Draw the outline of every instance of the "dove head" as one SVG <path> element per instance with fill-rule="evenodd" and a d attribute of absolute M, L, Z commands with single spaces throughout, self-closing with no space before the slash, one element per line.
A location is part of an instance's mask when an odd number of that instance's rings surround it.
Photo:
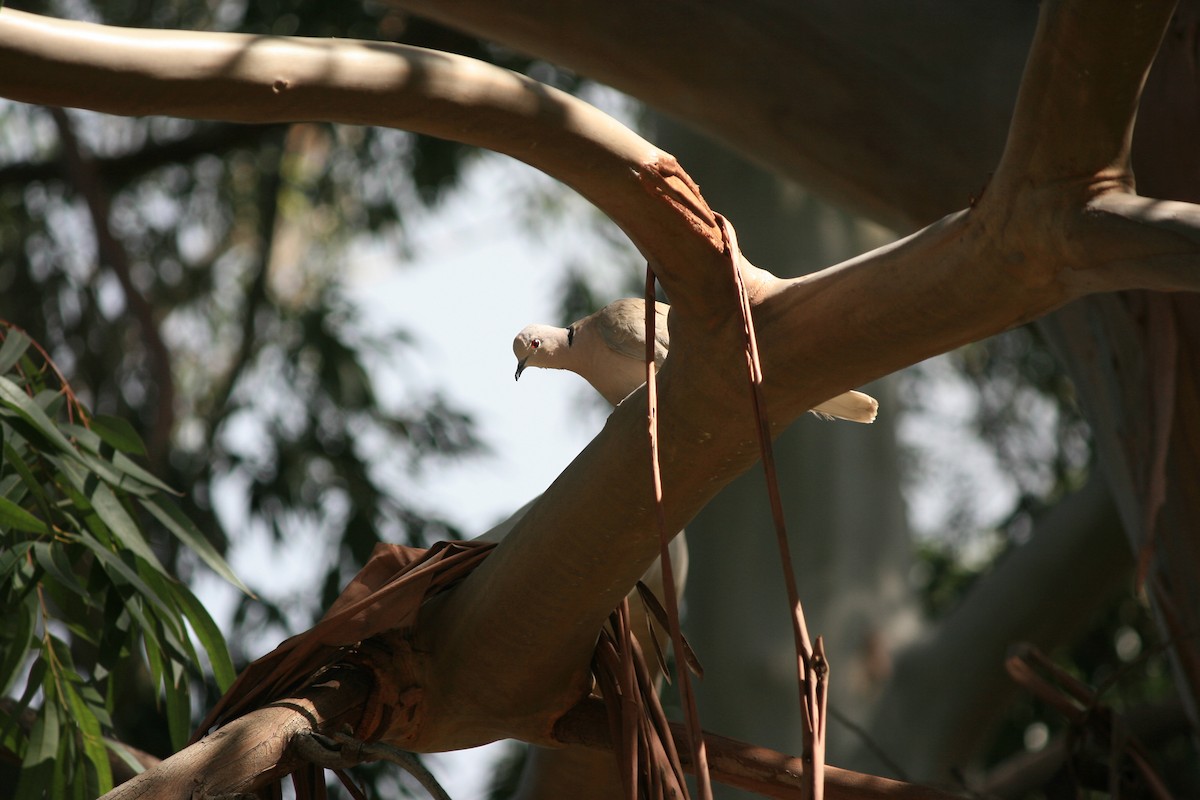
<path fill-rule="evenodd" d="M 556 363 L 556 357 L 569 347 L 570 330 L 544 325 L 530 325 L 520 331 L 513 341 L 513 350 L 518 362 L 514 379 L 519 379 L 522 373 L 527 367 L 562 368 L 562 364 Z"/>

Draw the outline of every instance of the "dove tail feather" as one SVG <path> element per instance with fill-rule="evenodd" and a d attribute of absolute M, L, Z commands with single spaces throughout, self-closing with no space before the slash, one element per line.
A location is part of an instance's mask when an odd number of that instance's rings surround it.
<path fill-rule="evenodd" d="M 878 402 L 870 396 L 864 393 L 856 391 L 850 391 L 816 406 L 811 411 L 818 416 L 828 420 L 833 419 L 840 419 L 863 423 L 870 423 L 875 420 L 878 409 Z"/>

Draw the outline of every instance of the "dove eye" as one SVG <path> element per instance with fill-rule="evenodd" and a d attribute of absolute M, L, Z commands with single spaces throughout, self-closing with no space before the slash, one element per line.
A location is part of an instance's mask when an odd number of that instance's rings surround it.
<path fill-rule="evenodd" d="M 530 348 L 534 350 L 538 349 L 541 345 L 541 340 L 537 338 L 531 340 L 530 344 Z"/>
<path fill-rule="evenodd" d="M 573 342 L 574 332 L 574 327 L 570 325 L 567 329 L 567 333 L 568 347 L 572 346 Z"/>

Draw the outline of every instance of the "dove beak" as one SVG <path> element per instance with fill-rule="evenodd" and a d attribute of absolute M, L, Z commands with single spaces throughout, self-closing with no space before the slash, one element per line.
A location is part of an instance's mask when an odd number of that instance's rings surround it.
<path fill-rule="evenodd" d="M 519 360 L 515 373 L 514 380 L 518 380 L 525 369 L 530 356 L 526 356 L 526 358 Z"/>

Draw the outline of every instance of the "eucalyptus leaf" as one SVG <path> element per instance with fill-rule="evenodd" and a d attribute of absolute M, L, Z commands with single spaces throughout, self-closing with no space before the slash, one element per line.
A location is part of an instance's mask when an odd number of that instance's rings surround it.
<path fill-rule="evenodd" d="M 103 444 L 102 438 L 96 433 L 84 425 L 73 423 L 59 423 L 59 430 L 72 441 L 77 449 L 83 449 L 98 454 Z"/>
<path fill-rule="evenodd" d="M 6 607 L 4 628 L 6 635 L 0 639 L 3 644 L 0 648 L 0 696 L 6 696 L 23 671 L 33 646 L 38 611 L 35 597 L 31 594 L 14 607 Z"/>
<path fill-rule="evenodd" d="M 17 702 L 15 713 L 19 713 L 27 707 L 38 691 L 43 686 L 48 668 L 46 660 L 40 653 L 35 659 L 30 669 L 24 692 Z"/>
<path fill-rule="evenodd" d="M 134 775 L 140 774 L 145 770 L 145 766 L 135 757 L 125 744 L 111 739 L 105 739 L 105 745 L 122 763 L 129 768 Z"/>
<path fill-rule="evenodd" d="M 0 373 L 7 373 L 20 359 L 31 344 L 31 340 L 23 331 L 13 328 L 6 328 L 3 343 L 0 347 Z M 4 4 L 0 3 L 0 8 Z"/>
<path fill-rule="evenodd" d="M 64 687 L 68 708 L 71 712 L 71 721 L 78 728 L 85 756 L 96 778 L 96 786 L 90 788 L 97 794 L 107 793 L 112 787 L 112 772 L 102 734 L 100 722 L 93 709 L 69 682 Z"/>
<path fill-rule="evenodd" d="M 116 469 L 112 463 L 93 453 L 83 450 L 77 450 L 66 456 L 60 454 L 42 453 L 42 457 L 57 469 L 57 476 L 66 479 L 67 484 L 59 483 L 65 492 L 69 487 L 84 498 L 94 492 L 96 485 L 102 482 L 118 489 L 132 494 L 145 495 L 152 494 L 155 490 L 131 479 Z M 72 498 L 77 504 L 81 503 L 86 504 L 86 500 Z"/>
<path fill-rule="evenodd" d="M 75 757 L 75 738 L 69 729 L 60 736 L 58 754 L 52 776 L 49 793 L 50 798 L 66 800 L 76 800 L 80 789 L 85 788 L 86 782 L 77 779 L 79 769 Z"/>
<path fill-rule="evenodd" d="M 38 404 L 18 386 L 7 378 L 0 376 L 0 404 L 13 410 L 47 440 L 65 453 L 75 454 L 75 449 Z"/>
<path fill-rule="evenodd" d="M 218 688 L 223 692 L 232 684 L 236 676 L 225 638 L 205 608 L 186 586 L 180 584 L 176 589 L 175 595 L 192 628 L 208 656 Z"/>
<path fill-rule="evenodd" d="M 45 517 L 50 519 L 49 504 L 42 482 L 38 480 L 32 469 L 19 452 L 9 442 L 4 445 L 4 462 L 11 467 L 20 478 L 24 486 L 37 502 Z"/>
<path fill-rule="evenodd" d="M 190 694 L 188 690 L 188 682 L 184 680 L 164 681 L 165 702 L 169 732 L 173 749 L 179 751 L 185 747 L 191 735 Z"/>
<path fill-rule="evenodd" d="M 87 597 L 89 594 L 80 582 L 64 552 L 61 546 L 55 543 L 43 541 L 34 544 L 33 551 L 38 562 L 46 572 L 57 580 L 63 587 L 76 594 Z"/>
<path fill-rule="evenodd" d="M 39 534 L 47 534 L 49 530 L 46 524 L 40 519 L 6 497 L 0 495 L 0 534 L 7 530 L 17 530 Z"/>
<path fill-rule="evenodd" d="M 112 461 L 113 467 L 127 477 L 132 478 L 149 487 L 173 495 L 179 495 L 179 492 L 140 466 L 125 454 L 119 452 L 114 454 Z M 127 486 L 127 482 L 123 480 L 122 486 Z"/>
<path fill-rule="evenodd" d="M 153 589 L 158 596 L 171 603 L 172 613 L 168 615 L 158 615 L 161 642 L 165 651 L 174 656 L 174 661 L 193 665 L 198 662 L 198 656 L 191 642 L 183 616 L 176 604 L 181 584 L 140 564 L 138 572 L 147 585 Z"/>
<path fill-rule="evenodd" d="M 98 692 L 93 683 L 85 683 L 78 687 L 79 695 L 89 707 L 103 729 L 110 729 L 114 726 L 106 704 L 106 699 Z"/>
<path fill-rule="evenodd" d="M 114 416 L 100 415 L 94 415 L 89 421 L 90 428 L 104 441 L 120 452 L 136 455 L 146 455 L 146 446 L 131 424 L 123 418 Z"/>
<path fill-rule="evenodd" d="M 53 764 L 57 754 L 60 735 L 59 719 L 54 701 L 53 682 L 46 683 L 45 701 L 37 716 L 30 734 L 29 742 L 22 763 L 22 772 L 43 764 Z"/>
<path fill-rule="evenodd" d="M 10 474 L 0 478 L 0 496 L 7 497 L 15 502 L 19 503 L 28 492 L 24 486 L 19 475 L 14 474 Z"/>
<path fill-rule="evenodd" d="M 26 744 L 26 738 L 14 715 L 6 708 L 0 705 L 0 751 L 14 754 L 19 757 L 24 751 Z"/>
<path fill-rule="evenodd" d="M 221 577 L 247 595 L 253 597 L 253 593 L 236 575 L 224 559 L 195 525 L 170 499 L 160 496 L 140 499 L 140 504 L 184 544 L 192 550 Z"/>
<path fill-rule="evenodd" d="M 26 555 L 33 546 L 33 540 L 19 542 L 5 543 L 4 549 L 0 549 L 0 585 L 5 585 L 8 581 L 8 574 L 25 562 Z"/>
<path fill-rule="evenodd" d="M 119 578 L 135 590 L 138 598 L 146 600 L 168 618 L 174 616 L 176 610 L 141 579 L 138 574 L 118 556 L 90 537 L 80 537 L 79 541 L 95 554 L 102 567 L 114 582 Z M 125 605 L 142 626 L 150 629 L 142 632 L 147 636 L 153 636 L 153 631 L 141 608 L 127 598 Z"/>
<path fill-rule="evenodd" d="M 54 671 L 57 677 L 76 683 L 83 681 L 75 669 L 73 656 L 69 644 L 58 636 L 50 634 L 45 639 L 53 653 L 52 666 L 58 667 Z M 65 697 L 60 699 L 65 701 Z"/>
<path fill-rule="evenodd" d="M 133 636 L 129 635 L 132 617 L 119 593 L 115 591 L 104 592 L 105 604 L 102 615 L 103 625 L 97 655 L 97 673 L 117 669 L 122 662 L 130 656 Z"/>
<path fill-rule="evenodd" d="M 102 483 L 97 485 L 90 498 L 92 506 L 110 531 L 127 549 L 165 575 L 165 570 L 147 543 L 139 527 L 109 486 Z"/>
<path fill-rule="evenodd" d="M 172 491 L 169 487 L 140 468 L 126 457 L 118 453 L 112 462 L 96 454 L 85 451 L 80 451 L 74 454 L 84 468 L 91 472 L 85 476 L 89 479 L 98 478 L 115 488 L 139 496 L 148 496 L 158 491 Z M 123 459 L 124 467 L 117 467 L 115 459 Z"/>
<path fill-rule="evenodd" d="M 61 426 L 62 430 L 73 438 L 81 451 L 78 456 L 82 462 L 115 487 L 145 494 L 148 487 L 175 495 L 179 493 L 138 464 L 119 448 L 109 455 L 102 452 L 103 444 L 110 441 L 97 428 L 94 418 L 91 429 L 78 425 L 69 424 Z M 128 434 L 115 438 L 132 447 L 142 447 L 131 428 Z M 135 441 L 126 443 L 126 437 L 134 437 Z M 137 448 L 127 452 L 142 454 Z M 130 484 L 130 479 L 137 482 Z"/>
<path fill-rule="evenodd" d="M 145 635 L 143 643 L 146 656 L 146 662 L 150 672 L 151 684 L 157 693 L 157 689 L 163 682 L 164 669 L 162 653 L 157 636 Z"/>

